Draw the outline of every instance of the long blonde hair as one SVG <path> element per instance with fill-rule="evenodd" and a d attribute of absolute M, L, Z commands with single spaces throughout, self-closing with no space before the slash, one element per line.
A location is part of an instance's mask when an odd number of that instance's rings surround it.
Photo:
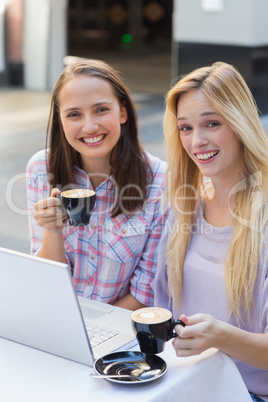
<path fill-rule="evenodd" d="M 215 108 L 223 117 L 242 143 L 244 179 L 236 191 L 233 213 L 233 236 L 225 263 L 225 282 L 226 290 L 229 300 L 229 314 L 233 313 L 237 319 L 241 319 L 241 307 L 242 305 L 250 318 L 250 308 L 254 303 L 253 298 L 254 286 L 263 243 L 263 231 L 268 219 L 268 210 L 267 206 L 268 194 L 268 141 L 260 122 L 255 101 L 247 85 L 242 77 L 234 67 L 226 63 L 216 62 L 211 66 L 200 68 L 181 78 L 167 94 L 164 121 L 164 130 L 167 146 L 168 165 L 167 176 L 167 195 L 175 212 L 176 224 L 170 238 L 167 251 L 167 260 L 169 272 L 169 285 L 170 293 L 178 305 L 181 297 L 184 260 L 191 237 L 191 227 L 202 187 L 203 178 L 198 168 L 184 150 L 181 143 L 177 123 L 177 105 L 181 95 L 193 89 L 200 89 Z"/>

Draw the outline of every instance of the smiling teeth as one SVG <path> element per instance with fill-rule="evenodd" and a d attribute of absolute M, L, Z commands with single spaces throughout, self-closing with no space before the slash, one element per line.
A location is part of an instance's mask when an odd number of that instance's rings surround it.
<path fill-rule="evenodd" d="M 92 138 L 83 138 L 83 141 L 87 143 L 94 143 L 98 142 L 104 138 L 104 135 L 100 135 Z"/>
<path fill-rule="evenodd" d="M 219 152 L 217 151 L 213 151 L 215 152 L 211 152 L 203 154 L 198 154 L 196 155 L 197 159 L 203 160 L 207 160 L 214 156 Z"/>

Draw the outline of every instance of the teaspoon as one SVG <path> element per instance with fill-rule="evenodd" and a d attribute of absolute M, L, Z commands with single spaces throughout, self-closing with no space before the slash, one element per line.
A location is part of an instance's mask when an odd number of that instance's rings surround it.
<path fill-rule="evenodd" d="M 155 377 L 160 374 L 161 370 L 159 369 L 154 369 L 156 370 L 151 370 L 145 371 L 140 374 L 137 376 L 129 374 L 91 374 L 91 377 L 98 378 L 125 378 L 134 379 L 140 381 L 149 379 Z"/>

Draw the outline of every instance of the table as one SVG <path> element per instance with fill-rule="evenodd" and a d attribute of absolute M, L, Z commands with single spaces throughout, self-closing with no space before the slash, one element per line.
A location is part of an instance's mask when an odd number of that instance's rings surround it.
<path fill-rule="evenodd" d="M 176 357 L 171 342 L 166 343 L 165 351 L 159 355 L 167 362 L 168 368 L 167 373 L 159 379 L 149 383 L 130 385 L 113 383 L 103 379 L 91 378 L 92 368 L 43 352 L 0 338 L 0 402 L 88 402 L 93 401 L 102 402 L 106 401 L 111 402 L 163 402 L 170 401 L 187 402 L 191 401 L 206 402 L 250 402 L 251 400 L 240 374 L 232 360 L 226 355 L 215 349 L 211 349 L 198 356 L 183 358 Z M 132 350 L 138 350 L 137 346 Z"/>

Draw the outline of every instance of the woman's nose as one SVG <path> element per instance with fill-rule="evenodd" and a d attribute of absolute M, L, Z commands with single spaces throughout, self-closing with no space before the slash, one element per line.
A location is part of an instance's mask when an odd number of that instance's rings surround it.
<path fill-rule="evenodd" d="M 91 132 L 96 132 L 98 128 L 98 126 L 92 117 L 93 116 L 85 116 L 84 120 L 83 121 L 83 131 L 88 133 Z"/>
<path fill-rule="evenodd" d="M 208 142 L 208 140 L 205 134 L 202 129 L 195 129 L 193 133 L 192 140 L 192 145 L 196 147 L 201 147 L 199 146 L 206 145 Z"/>

